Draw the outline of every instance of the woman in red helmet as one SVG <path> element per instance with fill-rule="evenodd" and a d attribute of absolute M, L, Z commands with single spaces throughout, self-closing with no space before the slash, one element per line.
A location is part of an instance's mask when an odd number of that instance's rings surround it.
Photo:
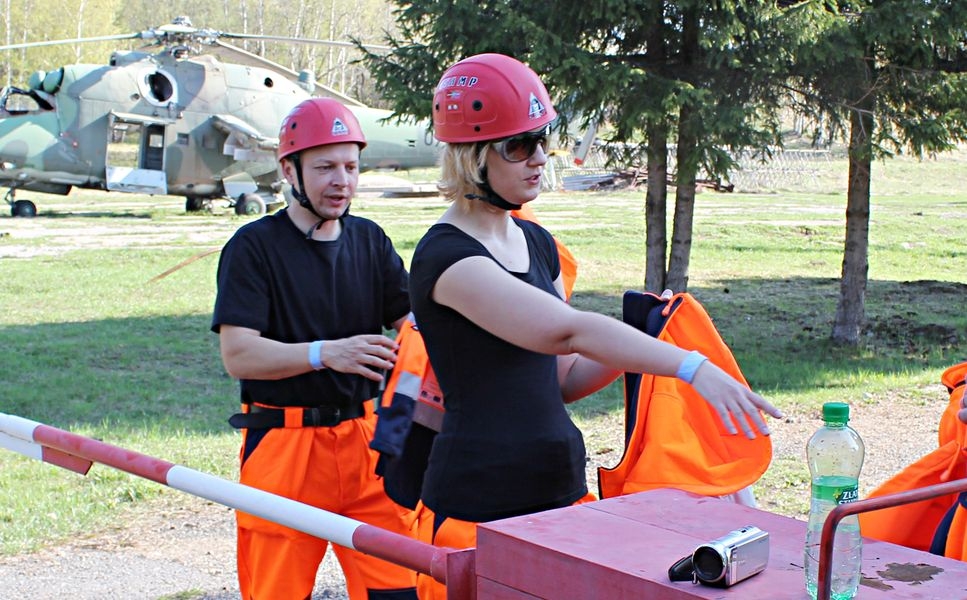
<path fill-rule="evenodd" d="M 432 448 L 421 499 L 436 515 L 431 529 L 421 522 L 421 537 L 441 546 L 466 547 L 475 545 L 475 524 L 593 500 L 585 482 L 586 454 L 581 433 L 569 417 L 563 405 L 600 389 L 624 370 L 679 377 L 692 384 L 717 411 L 728 431 L 752 436 L 769 433 L 759 409 L 779 418 L 779 410 L 702 357 L 645 335 L 616 319 L 571 308 L 564 300 L 559 261 L 552 237 L 539 225 L 512 217 L 510 211 L 538 198 L 546 158 L 547 136 L 556 114 L 544 85 L 533 71 L 515 59 L 497 54 L 483 54 L 462 60 L 445 72 L 435 91 L 432 108 L 435 136 L 446 144 L 442 157 L 441 190 L 452 203 L 415 249 L 410 271 L 410 301 L 446 402 L 445 420 Z M 440 586 L 421 580 L 420 598 L 442 598 Z"/>
<path fill-rule="evenodd" d="M 229 421 L 243 431 L 240 479 L 242 483 L 402 534 L 410 534 L 412 519 L 386 496 L 381 483 L 374 475 L 375 453 L 368 448 L 376 424 L 372 399 L 378 394 L 384 371 L 394 366 L 397 344 L 382 333 L 384 327 L 399 329 L 409 311 L 406 270 L 390 239 L 375 222 L 347 214 L 358 180 L 359 153 L 367 143 L 355 115 L 337 100 L 314 98 L 297 105 L 281 124 L 278 157 L 296 203 L 238 229 L 221 252 L 212 330 L 219 334 L 223 362 L 228 373 L 240 380 L 242 411 Z M 244 513 L 238 513 L 238 574 L 243 600 L 302 600 L 311 596 L 319 566 L 328 548 L 326 541 Z M 415 572 L 339 546 L 333 546 L 345 574 L 350 600 L 415 600 Z"/>

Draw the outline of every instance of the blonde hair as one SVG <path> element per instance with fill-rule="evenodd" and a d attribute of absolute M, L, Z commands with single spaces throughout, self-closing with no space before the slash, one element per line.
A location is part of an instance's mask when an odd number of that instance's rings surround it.
<path fill-rule="evenodd" d="M 484 182 L 481 174 L 486 164 L 487 151 L 490 144 L 464 143 L 447 143 L 444 148 L 440 158 L 441 178 L 438 187 L 446 199 L 453 201 L 465 201 L 466 194 L 483 194 L 481 187 Z"/>

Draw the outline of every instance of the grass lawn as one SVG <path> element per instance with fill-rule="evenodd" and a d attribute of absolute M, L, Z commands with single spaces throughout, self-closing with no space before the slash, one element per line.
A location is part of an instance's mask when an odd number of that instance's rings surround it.
<path fill-rule="evenodd" d="M 246 219 L 218 206 L 213 214 L 184 214 L 184 200 L 77 191 L 66 197 L 31 195 L 40 212 L 34 220 L 0 217 L 0 285 L 1 412 L 25 417 L 234 480 L 239 436 L 225 421 L 237 406 L 237 386 L 222 370 L 216 336 L 209 331 L 218 249 Z M 845 161 L 834 156 L 775 192 L 704 192 L 697 197 L 689 289 L 706 307 L 735 354 L 750 384 L 790 414 L 809 419 L 825 401 L 836 399 L 890 413 L 886 399 L 935 411 L 946 403 L 937 383 L 943 369 L 967 357 L 967 152 L 930 162 L 901 158 L 874 165 L 867 322 L 859 348 L 834 348 L 828 341 L 839 289 L 845 213 Z M 86 478 L 0 449 L 0 553 L 20 553 L 156 506 L 179 492 L 97 465 Z M 573 305 L 619 317 L 622 292 L 641 288 L 644 277 L 643 189 L 593 192 L 548 192 L 534 204 L 542 223 L 566 243 L 580 263 Z M 440 198 L 386 198 L 362 194 L 352 211 L 382 223 L 407 263 L 419 238 L 445 207 Z M 593 479 L 595 466 L 614 464 L 620 456 L 623 400 L 620 380 L 592 398 L 573 405 L 573 414 L 587 437 Z M 793 516 L 804 514 L 808 491 L 804 461 L 784 447 L 763 479 L 768 509 Z M 901 455 L 899 466 L 919 457 Z"/>

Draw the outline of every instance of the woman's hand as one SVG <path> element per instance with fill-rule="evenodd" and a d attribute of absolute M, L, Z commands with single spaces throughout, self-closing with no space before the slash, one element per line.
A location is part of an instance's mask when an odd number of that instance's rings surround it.
<path fill-rule="evenodd" d="M 698 369 L 691 384 L 715 410 L 730 434 L 737 434 L 736 422 L 748 439 L 756 438 L 756 430 L 763 435 L 769 435 L 770 431 L 760 412 L 760 410 L 776 418 L 784 418 L 783 413 L 769 402 L 748 388 L 710 361 L 705 361 Z"/>

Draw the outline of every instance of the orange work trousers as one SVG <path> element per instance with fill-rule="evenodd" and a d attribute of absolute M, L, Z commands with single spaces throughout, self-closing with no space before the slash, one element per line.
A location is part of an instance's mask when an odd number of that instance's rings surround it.
<path fill-rule="evenodd" d="M 377 453 L 368 447 L 376 424 L 371 402 L 367 403 L 366 416 L 345 421 L 333 427 L 277 428 L 268 430 L 241 466 L 241 483 L 410 537 L 415 537 L 415 514 L 389 500 L 374 472 Z M 240 589 L 242 600 L 302 600 L 311 597 L 318 570 L 329 545 L 327 541 L 242 512 L 237 512 L 237 557 Z M 414 571 L 334 544 L 333 549 L 344 573 L 350 600 L 367 600 L 373 590 L 376 597 L 397 598 L 413 597 L 417 577 Z M 243 430 L 243 436 L 263 433 L 255 430 Z"/>
<path fill-rule="evenodd" d="M 476 546 L 477 523 L 450 518 L 445 519 L 434 535 L 433 528 L 435 514 L 421 503 L 416 507 L 418 540 L 438 546 L 459 549 L 471 548 Z M 420 573 L 418 577 L 418 594 L 419 600 L 447 600 L 446 586 L 436 581 L 433 577 Z M 595 495 L 589 493 L 573 504 L 576 505 L 596 501 Z"/>

